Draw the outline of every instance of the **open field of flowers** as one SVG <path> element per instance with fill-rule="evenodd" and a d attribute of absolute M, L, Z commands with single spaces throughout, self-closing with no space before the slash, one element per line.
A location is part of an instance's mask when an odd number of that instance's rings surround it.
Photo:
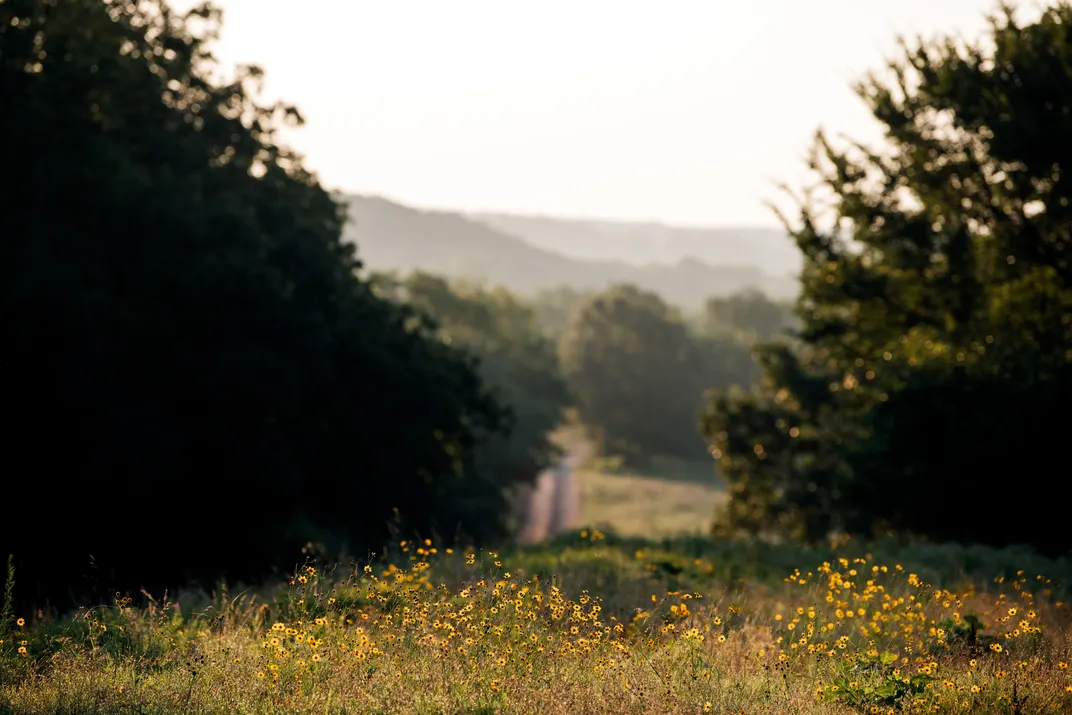
<path fill-rule="evenodd" d="M 125 598 L 57 620 L 41 614 L 30 622 L 6 617 L 0 629 L 0 713 L 637 713 L 1072 712 L 1072 647 L 1066 561 L 1046 561 L 1025 553 L 956 547 L 901 549 L 847 545 L 827 551 L 694 540 L 656 543 L 607 537 L 583 530 L 543 547 L 496 553 L 405 542 L 390 556 L 344 568 L 307 564 L 277 587 L 143 600 L 137 605 Z"/>

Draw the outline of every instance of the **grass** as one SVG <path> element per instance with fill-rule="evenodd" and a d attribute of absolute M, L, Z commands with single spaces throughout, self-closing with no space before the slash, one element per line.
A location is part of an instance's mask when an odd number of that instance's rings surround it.
<path fill-rule="evenodd" d="M 1072 711 L 1068 586 L 1072 563 L 1041 559 L 1026 551 L 880 544 L 819 549 L 685 538 L 651 541 L 584 530 L 557 538 L 549 544 L 499 554 L 404 543 L 383 561 L 327 570 L 310 563 L 289 581 L 256 593 L 198 595 L 133 603 L 126 599 L 57 619 L 42 614 L 31 623 L 4 619 L 0 659 L 0 713 L 655 713 L 742 712 L 752 713 L 957 712 L 1047 713 Z"/>
<path fill-rule="evenodd" d="M 711 460 L 695 463 L 665 459 L 656 461 L 648 470 L 625 470 L 598 463 L 584 466 L 574 473 L 581 491 L 583 522 L 624 535 L 657 538 L 687 534 L 709 533 L 716 506 L 726 499 L 725 487 L 715 476 Z"/>
<path fill-rule="evenodd" d="M 567 452 L 579 451 L 589 456 L 573 474 L 581 494 L 581 517 L 583 523 L 627 536 L 658 538 L 709 533 L 716 507 L 726 499 L 725 484 L 715 475 L 713 459 L 707 458 L 692 460 L 683 460 L 666 457 L 654 457 L 647 468 L 623 467 L 620 457 L 599 457 L 598 450 L 585 438 L 584 429 L 574 417 L 552 435 L 552 439 Z"/>

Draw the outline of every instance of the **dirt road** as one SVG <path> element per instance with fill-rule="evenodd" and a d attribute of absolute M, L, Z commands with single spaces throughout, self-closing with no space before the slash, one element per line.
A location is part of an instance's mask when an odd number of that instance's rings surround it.
<path fill-rule="evenodd" d="M 574 471 L 584 457 L 584 453 L 578 450 L 569 454 L 557 465 L 543 472 L 538 476 L 535 488 L 529 497 L 526 522 L 519 535 L 519 542 L 524 543 L 539 543 L 559 533 L 580 527 L 581 513 L 581 496 L 579 487 L 574 476 Z"/>

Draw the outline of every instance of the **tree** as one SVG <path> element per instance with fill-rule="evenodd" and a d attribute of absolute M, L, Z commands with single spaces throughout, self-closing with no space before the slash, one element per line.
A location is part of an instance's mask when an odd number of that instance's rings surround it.
<path fill-rule="evenodd" d="M 476 448 L 471 467 L 475 481 L 487 485 L 488 496 L 479 501 L 483 509 L 497 506 L 487 520 L 488 525 L 502 525 L 498 516 L 505 512 L 508 506 L 500 501 L 506 491 L 521 484 L 532 484 L 538 474 L 560 455 L 549 435 L 562 423 L 564 409 L 571 404 L 572 396 L 561 373 L 555 343 L 541 333 L 534 310 L 503 288 L 489 289 L 459 281 L 449 282 L 442 277 L 416 272 L 402 280 L 386 275 L 377 275 L 374 280 L 378 292 L 398 302 L 407 304 L 434 321 L 437 334 L 443 341 L 468 351 L 475 357 L 480 375 L 498 402 L 508 410 L 510 432 L 491 437 Z"/>
<path fill-rule="evenodd" d="M 449 532 L 480 525 L 456 521 L 453 506 L 468 490 L 467 464 L 479 439 L 500 429 L 501 408 L 487 393 L 468 355 L 441 343 L 411 310 L 376 297 L 358 275 L 354 248 L 340 240 L 344 212 L 273 134 L 283 122 L 301 122 L 295 109 L 255 103 L 259 69 L 247 68 L 232 83 L 216 84 L 210 46 L 218 31 L 219 13 L 208 5 L 179 16 L 161 0 L 11 0 L 0 4 L 0 133 L 12 180 L 5 183 L 0 293 L 5 343 L 3 390 L 11 419 L 5 431 L 7 508 L 0 522 L 0 552 L 17 554 L 23 598 L 64 599 L 90 568 L 104 591 L 175 585 L 186 579 L 255 579 L 279 564 L 290 568 L 306 541 L 326 537 L 355 549 L 379 548 L 394 517 L 408 528 Z"/>
<path fill-rule="evenodd" d="M 771 347 L 764 354 L 767 389 L 763 397 L 713 399 L 704 428 L 731 484 L 731 499 L 719 522 L 724 529 L 770 530 L 817 539 L 835 529 L 870 535 L 875 529 L 994 544 L 1029 543 L 1053 553 L 1068 550 L 1072 542 L 1062 524 L 1063 502 L 1045 497 L 1062 483 L 1048 453 L 1072 424 L 1067 406 L 1072 384 L 1072 272 L 1070 185 L 1071 149 L 1057 139 L 1072 130 L 1072 49 L 1068 39 L 1072 8 L 1062 1 L 1029 25 L 1019 25 L 1006 5 L 992 18 L 987 41 L 967 45 L 949 38 L 903 45 L 887 79 L 871 74 L 857 89 L 885 130 L 887 147 L 875 150 L 855 143 L 839 148 L 819 133 L 812 165 L 820 185 L 803 203 L 792 234 L 805 259 L 797 311 L 802 323 L 800 352 Z M 1017 490 L 1009 480 L 1022 484 L 1030 507 L 1001 508 Z M 824 212 L 819 190 L 832 200 Z"/>
<path fill-rule="evenodd" d="M 580 417 L 602 449 L 639 463 L 654 455 L 689 456 L 703 455 L 702 442 L 695 427 L 704 385 L 699 352 L 682 319 L 656 295 L 625 284 L 592 297 L 575 318 L 561 344 L 563 364 L 569 383 L 578 397 Z"/>
<path fill-rule="evenodd" d="M 783 305 L 770 300 L 761 292 L 754 290 L 747 290 L 727 297 L 712 297 L 705 302 L 704 332 L 709 335 L 719 335 L 727 333 L 736 333 L 752 341 L 769 341 L 784 334 L 790 327 L 792 320 L 792 309 L 790 305 Z"/>
<path fill-rule="evenodd" d="M 577 312 L 592 295 L 566 286 L 561 286 L 557 288 L 538 291 L 532 301 L 537 324 L 543 333 L 557 339 L 565 332 Z"/>

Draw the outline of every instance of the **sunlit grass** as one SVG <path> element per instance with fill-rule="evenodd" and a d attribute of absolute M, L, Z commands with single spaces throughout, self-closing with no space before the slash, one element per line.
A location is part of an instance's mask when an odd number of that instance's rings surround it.
<path fill-rule="evenodd" d="M 645 471 L 601 469 L 598 464 L 585 466 L 573 473 L 580 487 L 582 522 L 610 529 L 622 535 L 655 538 L 685 534 L 705 534 L 709 532 L 717 505 L 725 501 L 726 493 L 722 484 L 716 478 L 710 461 L 698 465 L 664 460 Z"/>
<path fill-rule="evenodd" d="M 0 712 L 25 713 L 559 712 L 654 713 L 701 712 L 1059 712 L 1072 710 L 1070 614 L 1065 583 L 1009 566 L 1016 552 L 905 550 L 903 563 L 891 554 L 864 553 L 849 547 L 830 552 L 695 540 L 659 543 L 615 538 L 585 529 L 544 547 L 500 553 L 437 548 L 431 542 L 403 543 L 389 559 L 325 571 L 313 563 L 299 569 L 290 581 L 256 595 L 218 592 L 209 603 L 179 606 L 162 599 L 136 607 L 126 598 L 64 618 L 12 623 L 1 649 Z M 778 570 L 780 559 L 799 558 L 801 567 Z M 1065 577 L 1067 562 L 1039 562 Z M 978 578 L 988 567 L 998 579 Z"/>

